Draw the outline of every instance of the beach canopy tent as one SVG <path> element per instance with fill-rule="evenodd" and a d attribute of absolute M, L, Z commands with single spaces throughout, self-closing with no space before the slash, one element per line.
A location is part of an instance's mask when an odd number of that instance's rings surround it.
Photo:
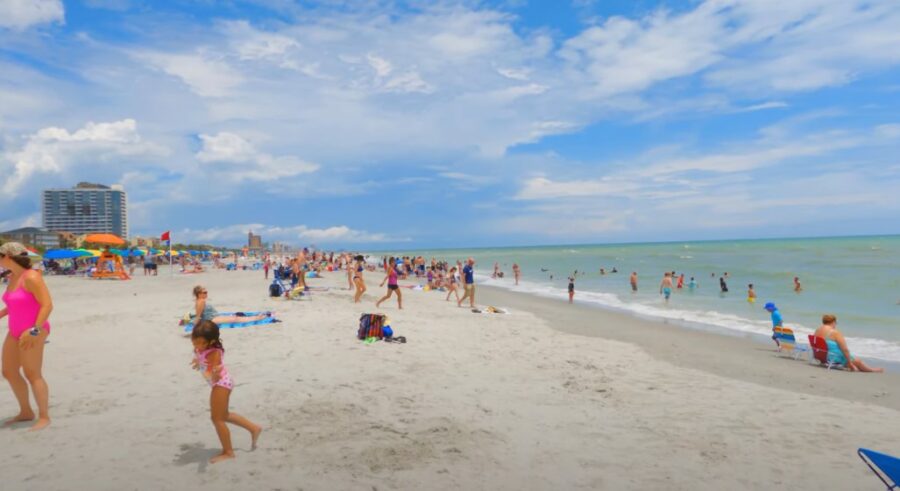
<path fill-rule="evenodd" d="M 125 245 L 125 240 L 113 234 L 89 234 L 85 237 L 84 241 L 89 243 L 107 245 L 114 246 L 118 246 Z"/>
<path fill-rule="evenodd" d="M 56 260 L 61 259 L 72 259 L 84 257 L 92 256 L 92 254 L 86 251 L 81 250 L 59 249 L 49 250 L 44 254 L 44 259 L 52 259 Z"/>

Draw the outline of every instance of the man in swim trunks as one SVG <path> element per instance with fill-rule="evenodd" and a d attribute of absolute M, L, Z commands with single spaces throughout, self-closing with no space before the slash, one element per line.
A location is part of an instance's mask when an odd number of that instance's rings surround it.
<path fill-rule="evenodd" d="M 470 301 L 470 307 L 474 309 L 475 307 L 475 296 L 474 273 L 474 266 L 475 262 L 473 258 L 469 257 L 467 260 L 466 265 L 463 269 L 464 279 L 464 295 L 458 302 L 458 306 L 461 307 L 462 302 L 468 297 Z"/>
<path fill-rule="evenodd" d="M 669 300 L 671 295 L 673 285 L 672 280 L 672 273 L 666 272 L 662 281 L 660 285 L 660 294 L 664 295 L 667 304 Z"/>
<path fill-rule="evenodd" d="M 633 293 L 638 291 L 638 276 L 636 272 L 633 272 L 630 277 L 630 282 L 631 288 Z"/>
<path fill-rule="evenodd" d="M 771 319 L 773 326 L 773 334 L 772 338 L 776 343 L 776 345 L 780 347 L 780 344 L 777 338 L 775 331 L 776 328 L 783 328 L 783 321 L 782 316 L 776 306 L 773 302 L 769 302 L 765 304 L 764 309 L 771 314 Z"/>

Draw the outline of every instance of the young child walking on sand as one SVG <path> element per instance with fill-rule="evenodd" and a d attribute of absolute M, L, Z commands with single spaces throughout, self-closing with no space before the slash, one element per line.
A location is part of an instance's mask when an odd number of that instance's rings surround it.
<path fill-rule="evenodd" d="M 235 413 L 229 412 L 229 399 L 233 386 L 233 382 L 227 369 L 223 362 L 224 350 L 220 338 L 218 325 L 209 320 L 200 320 L 195 326 L 191 335 L 194 351 L 193 368 L 200 371 L 211 387 L 210 406 L 212 421 L 222 445 L 222 452 L 210 459 L 210 463 L 215 463 L 235 457 L 231 441 L 230 431 L 226 423 L 235 424 L 249 431 L 251 435 L 251 448 L 255 450 L 262 427 Z"/>
<path fill-rule="evenodd" d="M 460 297 L 458 291 L 458 276 L 457 269 L 458 268 L 454 267 L 450 269 L 448 276 L 448 293 L 445 301 L 449 301 L 451 296 L 455 294 L 457 300 L 459 303 Z"/>

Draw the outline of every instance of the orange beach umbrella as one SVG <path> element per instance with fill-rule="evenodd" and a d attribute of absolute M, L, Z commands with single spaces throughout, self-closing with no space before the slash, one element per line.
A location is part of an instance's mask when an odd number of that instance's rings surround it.
<path fill-rule="evenodd" d="M 116 246 L 125 244 L 125 241 L 117 236 L 112 234 L 89 234 L 85 237 L 84 241 L 89 243 L 93 243 L 107 245 L 112 245 Z"/>

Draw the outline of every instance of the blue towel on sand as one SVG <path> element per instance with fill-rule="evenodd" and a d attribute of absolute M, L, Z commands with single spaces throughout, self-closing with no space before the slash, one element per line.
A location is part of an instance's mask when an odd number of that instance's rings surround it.
<path fill-rule="evenodd" d="M 276 321 L 276 317 L 269 317 L 257 320 L 239 323 L 229 323 L 219 324 L 219 329 L 236 328 L 240 328 L 273 323 Z M 191 333 L 194 326 L 193 321 L 185 325 L 184 333 Z M 251 317 L 263 314 L 265 312 L 243 312 L 246 316 Z M 237 313 L 219 313 L 218 316 L 235 316 Z"/>

